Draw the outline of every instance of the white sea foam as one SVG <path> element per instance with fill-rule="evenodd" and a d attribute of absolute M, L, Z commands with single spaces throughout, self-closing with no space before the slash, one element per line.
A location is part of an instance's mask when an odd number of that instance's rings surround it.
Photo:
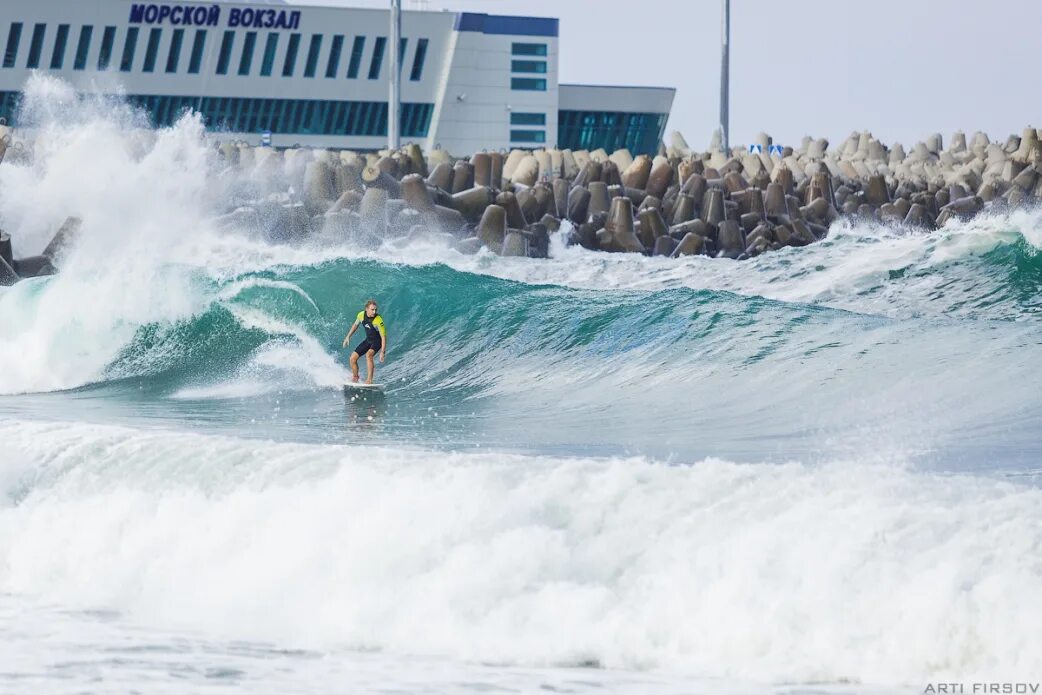
<path fill-rule="evenodd" d="M 111 608 L 153 627 L 312 648 L 366 648 L 515 665 L 555 665 L 594 662 L 613 668 L 659 669 L 701 676 L 791 682 L 917 683 L 929 680 L 1030 677 L 1042 671 L 1042 563 L 1042 491 L 995 479 L 915 473 L 901 468 L 841 462 L 824 465 L 738 465 L 715 459 L 678 467 L 640 459 L 584 459 L 282 444 L 82 425 L 7 422 L 0 425 L 5 451 L 4 501 L 0 513 L 0 591 L 74 607 Z"/>

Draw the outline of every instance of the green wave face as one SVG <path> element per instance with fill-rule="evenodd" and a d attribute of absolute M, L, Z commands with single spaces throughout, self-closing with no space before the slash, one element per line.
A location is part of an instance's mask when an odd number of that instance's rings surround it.
<path fill-rule="evenodd" d="M 285 267 L 207 283 L 204 292 L 215 298 L 202 312 L 180 322 L 143 325 L 107 369 L 97 389 L 131 399 L 161 418 L 167 414 L 140 399 L 162 402 L 172 413 L 204 424 L 265 422 L 269 430 L 307 439 L 400 441 L 456 447 L 489 445 L 546 450 L 625 452 L 687 457 L 714 455 L 778 458 L 851 455 L 866 448 L 884 457 L 925 457 L 980 464 L 981 450 L 1009 452 L 997 458 L 1036 456 L 1030 426 L 1041 402 L 1022 372 L 1025 363 L 1039 358 L 1040 334 L 1032 322 L 943 318 L 891 318 L 814 305 L 685 288 L 655 291 L 582 289 L 524 283 L 456 270 L 440 264 L 418 266 L 342 259 L 315 266 Z M 378 367 L 378 380 L 389 385 L 382 402 L 344 405 L 337 388 L 347 375 L 343 336 L 368 297 L 376 297 L 388 327 L 388 363 Z M 1011 301 L 1029 302 L 1040 271 L 1037 256 L 1013 244 L 977 257 L 976 264 L 1003 266 L 1021 290 Z M 357 417 L 372 423 L 362 435 L 350 426 Z"/>

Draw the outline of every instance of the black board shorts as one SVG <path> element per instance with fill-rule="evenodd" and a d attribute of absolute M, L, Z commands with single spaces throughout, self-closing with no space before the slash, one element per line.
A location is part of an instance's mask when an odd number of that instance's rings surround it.
<path fill-rule="evenodd" d="M 354 352 L 360 356 L 365 356 L 369 350 L 373 350 L 375 352 L 379 352 L 382 346 L 382 342 L 379 338 L 372 340 L 368 338 L 362 342 L 355 348 Z"/>

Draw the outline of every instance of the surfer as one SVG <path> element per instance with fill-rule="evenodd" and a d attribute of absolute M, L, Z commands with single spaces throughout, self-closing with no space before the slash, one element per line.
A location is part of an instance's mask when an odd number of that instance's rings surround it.
<path fill-rule="evenodd" d="M 359 382 L 359 374 L 358 359 L 364 355 L 367 362 L 367 375 L 366 384 L 372 384 L 375 373 L 374 355 L 379 352 L 381 364 L 385 361 L 386 339 L 385 325 L 382 318 L 378 313 L 376 300 L 370 299 L 365 304 L 364 310 L 359 312 L 355 320 L 343 342 L 343 349 L 347 347 L 352 336 L 360 324 L 365 330 L 366 334 L 365 338 L 350 355 L 350 364 L 353 382 Z"/>

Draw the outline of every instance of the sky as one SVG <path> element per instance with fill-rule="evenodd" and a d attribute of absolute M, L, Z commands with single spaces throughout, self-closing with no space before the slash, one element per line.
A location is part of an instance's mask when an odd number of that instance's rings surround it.
<path fill-rule="evenodd" d="M 1042 89 L 1038 83 L 1039 0 L 989 0 L 985 2 L 948 2 L 944 0 L 731 0 L 731 144 L 747 143 L 763 130 L 779 144 L 797 145 L 804 134 L 839 142 L 853 131 L 867 130 L 888 145 L 898 141 L 909 146 L 939 131 L 947 142 L 952 132 L 982 130 L 997 141 L 1028 126 L 1042 127 Z M 560 18 L 559 79 L 564 83 L 671 86 L 677 91 L 665 134 L 678 129 L 693 148 L 705 149 L 719 120 L 721 0 L 425 0 L 426 9 Z M 388 7 L 388 0 L 294 0 L 315 5 Z M 416 9 L 418 0 L 403 0 L 403 9 Z"/>

